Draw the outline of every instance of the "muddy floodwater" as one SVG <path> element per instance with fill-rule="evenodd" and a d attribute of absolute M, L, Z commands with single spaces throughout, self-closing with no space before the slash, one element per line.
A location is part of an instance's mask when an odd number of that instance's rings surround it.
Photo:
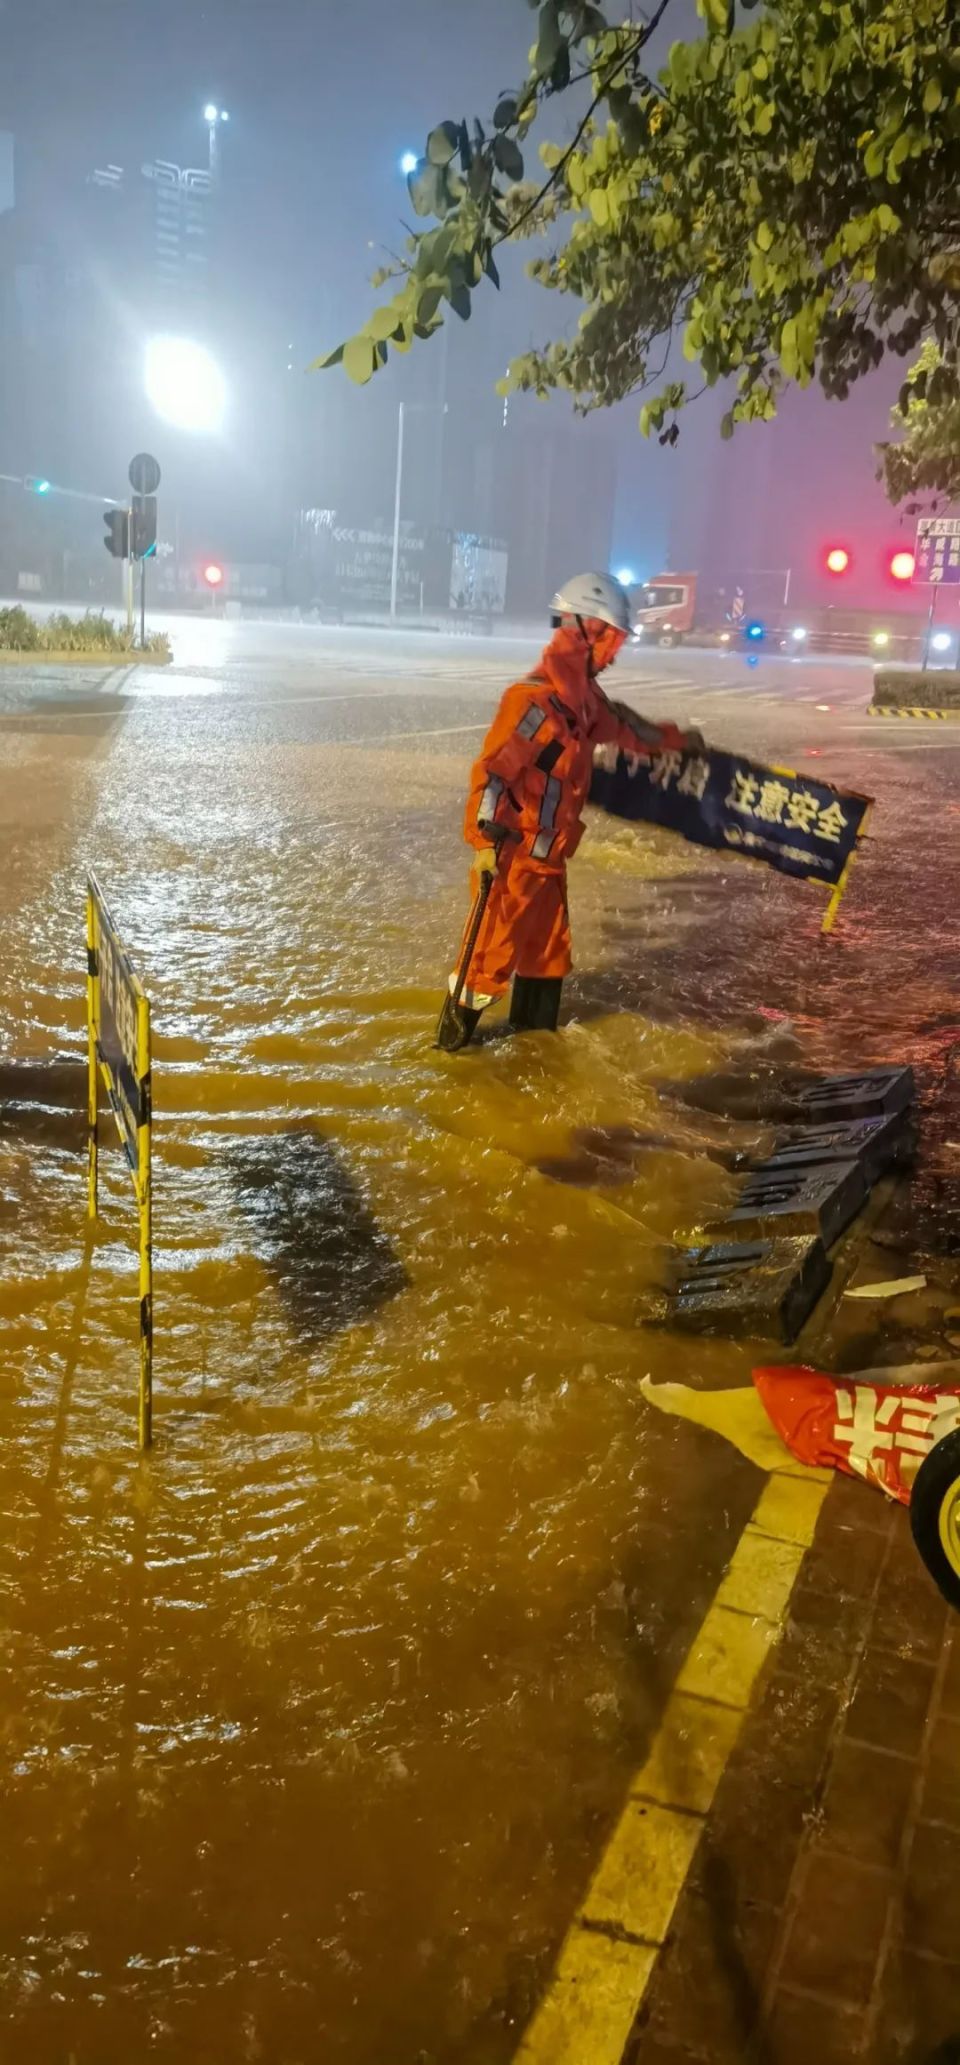
<path fill-rule="evenodd" d="M 640 1377 L 745 1382 L 742 1351 L 637 1325 L 670 1239 L 723 1209 L 734 1189 L 723 1155 L 758 1138 L 758 1125 L 686 1110 L 662 1094 L 663 1083 L 827 1056 L 815 895 L 598 821 L 572 876 L 578 973 L 562 1038 L 493 1039 L 459 1059 L 436 1054 L 429 1037 L 466 893 L 458 824 L 466 766 L 499 678 L 490 660 L 469 692 L 437 679 L 397 697 L 381 662 L 321 673 L 302 653 L 236 655 L 228 640 L 164 675 L 3 683 L 0 719 L 0 1524 L 3 1842 L 0 1857 L 0 2055 L 36 2065 L 228 2065 L 506 2065 L 670 1684 L 758 1492 L 754 1469 L 714 1437 L 646 1410 Z M 101 1221 L 87 1238 L 83 1147 L 83 884 L 94 863 L 155 1009 L 156 1447 L 137 1457 L 135 1214 L 126 1169 L 104 1123 Z M 864 959 L 865 904 L 835 952 Z M 861 1038 L 877 1059 L 885 1030 L 873 994 Z M 935 995 L 934 973 L 910 961 L 900 976 Z M 854 1040 L 848 1003 L 833 1058 Z"/>

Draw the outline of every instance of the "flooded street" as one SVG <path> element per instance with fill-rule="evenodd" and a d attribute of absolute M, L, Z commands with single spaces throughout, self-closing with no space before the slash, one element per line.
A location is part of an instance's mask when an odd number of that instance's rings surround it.
<path fill-rule="evenodd" d="M 947 1142 L 960 1139 L 957 1076 L 958 753 L 941 727 L 870 726 L 866 667 L 654 653 L 619 668 L 616 691 L 652 716 L 688 717 L 710 738 L 874 792 L 879 804 L 835 934 L 821 940 L 818 892 L 597 816 L 571 874 L 576 963 L 561 1037 L 490 1038 L 460 1058 L 432 1050 L 433 1023 L 467 899 L 460 826 L 465 775 L 501 685 L 531 664 L 534 646 L 216 622 L 176 625 L 170 670 L 0 672 L 0 1243 L 0 1639 L 3 1662 L 0 2007 L 8 2057 L 41 2065 L 228 2065 L 507 2065 L 605 1834 L 757 1494 L 758 1473 L 725 1442 L 646 1408 L 640 1378 L 744 1384 L 743 1350 L 637 1325 L 668 1243 L 724 1208 L 735 1181 L 705 1150 L 757 1140 L 756 1118 L 730 1122 L 663 1093 L 717 1073 L 760 1084 L 773 1062 L 825 1067 L 912 1059 L 921 1073 L 928 1141 L 918 1194 L 931 1222 L 960 1232 Z M 137 1301 L 133 1192 L 111 1130 L 101 1162 L 101 1221 L 85 1242 L 83 897 L 94 865 L 154 1009 L 155 1449 L 136 1455 Z"/>

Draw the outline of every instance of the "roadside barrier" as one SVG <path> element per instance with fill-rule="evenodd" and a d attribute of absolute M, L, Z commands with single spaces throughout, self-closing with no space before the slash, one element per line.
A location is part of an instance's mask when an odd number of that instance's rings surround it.
<path fill-rule="evenodd" d="M 153 1293 L 152 1266 L 152 1115 L 150 1005 L 130 962 L 95 876 L 88 876 L 86 916 L 87 957 L 88 1103 L 88 1218 L 98 1218 L 99 1123 L 99 1086 L 102 1078 L 133 1182 L 139 1219 L 139 1300 L 140 1354 L 138 1417 L 140 1450 L 150 1448 L 152 1436 Z"/>
<path fill-rule="evenodd" d="M 960 721 L 960 708 L 954 709 L 929 708 L 920 706 L 898 707 L 869 705 L 867 712 L 868 717 L 882 719 L 930 720 L 945 721 Z"/>
<path fill-rule="evenodd" d="M 676 1250 L 665 1316 L 667 1324 L 688 1330 L 765 1333 L 788 1343 L 795 1339 L 829 1283 L 833 1271 L 829 1253 L 861 1209 L 871 1188 L 889 1169 L 909 1161 L 915 1144 L 909 1116 L 916 1086 L 909 1067 L 869 1069 L 856 1076 L 826 1078 L 784 1093 L 780 1118 L 791 1125 L 764 1163 L 751 1166 L 738 1198 L 720 1222 L 705 1228 L 711 1245 Z"/>

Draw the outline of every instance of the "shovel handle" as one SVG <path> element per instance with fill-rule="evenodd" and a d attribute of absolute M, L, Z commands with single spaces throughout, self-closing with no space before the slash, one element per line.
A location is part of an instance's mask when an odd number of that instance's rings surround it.
<path fill-rule="evenodd" d="M 486 871 L 481 879 L 474 905 L 469 929 L 457 973 L 456 982 L 452 997 L 452 1005 L 455 1010 L 460 1002 L 470 962 L 472 958 L 493 884 L 494 874 Z"/>

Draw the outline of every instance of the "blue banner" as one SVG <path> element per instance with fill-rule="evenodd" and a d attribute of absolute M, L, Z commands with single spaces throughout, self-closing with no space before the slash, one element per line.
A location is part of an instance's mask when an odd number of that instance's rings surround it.
<path fill-rule="evenodd" d="M 614 816 L 660 826 L 695 844 L 736 853 L 787 874 L 838 889 L 857 845 L 872 799 L 858 793 L 841 791 L 820 779 L 757 763 L 739 755 L 706 746 L 701 752 L 662 751 L 652 756 L 617 753 L 615 746 L 597 749 L 589 801 Z"/>

